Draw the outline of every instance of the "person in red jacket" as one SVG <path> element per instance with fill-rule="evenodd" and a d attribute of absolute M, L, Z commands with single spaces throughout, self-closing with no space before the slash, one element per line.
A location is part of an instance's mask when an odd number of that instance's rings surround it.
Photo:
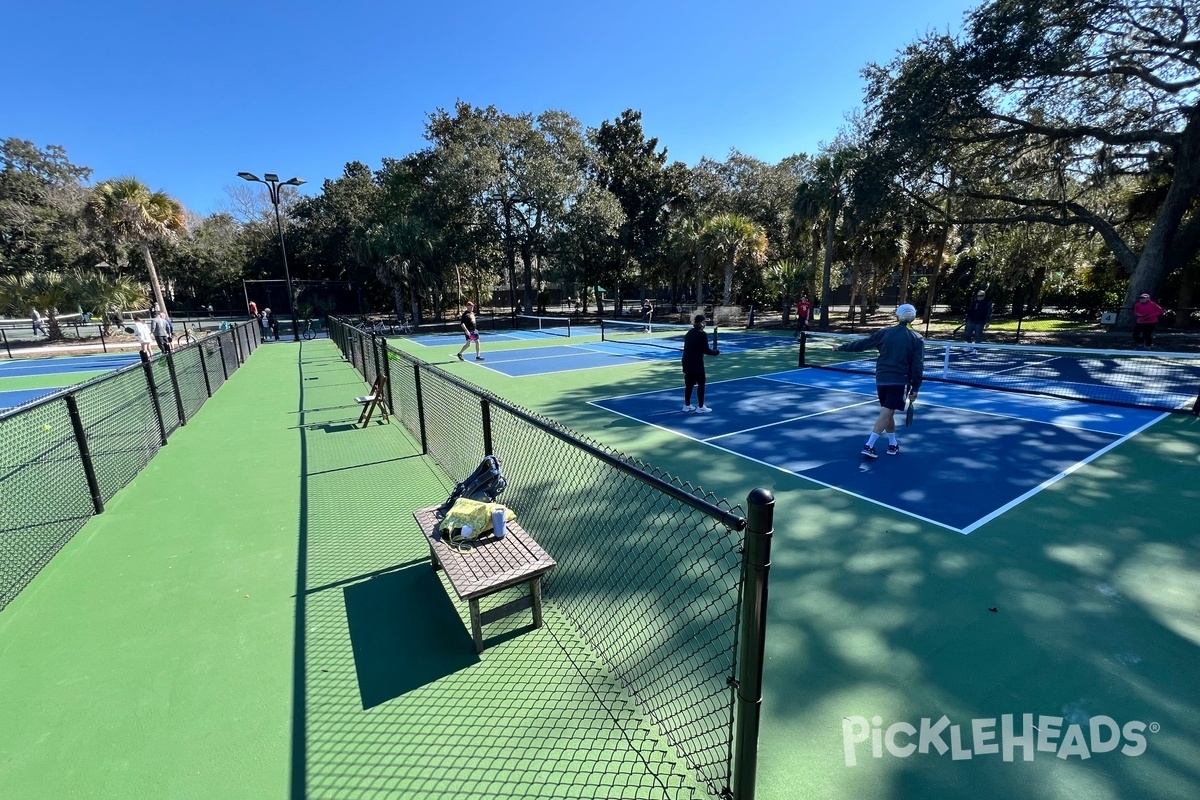
<path fill-rule="evenodd" d="M 1142 293 L 1133 308 L 1135 319 L 1133 338 L 1137 350 L 1151 350 L 1154 330 L 1164 310 L 1163 308 L 1153 301 L 1148 293 Z"/>

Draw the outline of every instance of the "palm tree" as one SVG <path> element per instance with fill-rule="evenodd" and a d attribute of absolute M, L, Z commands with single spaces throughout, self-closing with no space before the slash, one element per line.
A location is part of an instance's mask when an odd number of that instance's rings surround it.
<path fill-rule="evenodd" d="M 158 240 L 172 240 L 186 230 L 184 208 L 178 201 L 163 192 L 153 192 L 144 184 L 133 178 L 121 178 L 100 183 L 93 190 L 86 204 L 86 215 L 90 223 L 105 233 L 117 245 L 136 244 L 140 249 L 148 271 L 154 298 L 160 310 L 166 311 L 167 307 L 149 245 Z"/>
<path fill-rule="evenodd" d="M 767 249 L 767 237 L 764 227 L 743 216 L 736 214 L 720 214 L 707 221 L 704 227 L 705 252 L 711 254 L 713 263 L 724 263 L 723 305 L 728 306 L 731 302 L 733 277 L 736 264 L 740 262 L 761 265 L 765 262 Z"/>
<path fill-rule="evenodd" d="M 832 296 L 831 277 L 835 234 L 837 223 L 848 194 L 848 183 L 853 174 L 857 152 L 851 147 L 841 146 L 821 155 L 814 161 L 814 178 L 799 185 L 793 211 L 796 217 L 811 224 L 825 223 L 825 256 L 820 301 L 820 327 L 824 330 L 828 328 L 828 310 Z"/>

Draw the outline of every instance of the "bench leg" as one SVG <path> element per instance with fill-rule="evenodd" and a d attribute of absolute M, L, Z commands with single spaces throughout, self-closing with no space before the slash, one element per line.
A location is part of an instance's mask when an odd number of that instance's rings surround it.
<path fill-rule="evenodd" d="M 542 627 L 543 622 L 542 613 L 541 588 L 541 575 L 531 580 L 531 592 L 534 627 L 538 628 Z"/>
<path fill-rule="evenodd" d="M 483 653 L 481 621 L 478 599 L 468 600 L 472 635 L 477 653 Z"/>
<path fill-rule="evenodd" d="M 435 572 L 440 569 L 441 565 L 436 553 L 432 544 L 430 544 L 430 551 L 431 567 Z"/>

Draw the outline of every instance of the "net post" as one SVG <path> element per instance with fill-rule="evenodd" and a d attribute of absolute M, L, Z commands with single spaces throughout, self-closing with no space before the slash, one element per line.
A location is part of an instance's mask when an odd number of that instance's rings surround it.
<path fill-rule="evenodd" d="M 173 360 L 172 351 L 168 348 L 165 352 L 165 356 L 179 420 L 180 426 L 186 426 L 186 416 L 176 370 Z"/>
<path fill-rule="evenodd" d="M 760 487 L 750 492 L 747 499 L 748 516 L 743 551 L 740 634 L 737 689 L 737 720 L 735 734 L 733 799 L 738 800 L 753 800 L 755 793 L 758 745 L 762 700 L 762 686 L 771 544 L 773 531 L 774 496 L 770 490 Z"/>
<path fill-rule="evenodd" d="M 1194 404 L 1191 412 L 1193 416 L 1200 416 L 1200 391 L 1198 391 L 1197 398 Z"/>
<path fill-rule="evenodd" d="M 104 510 L 104 505 L 84 427 L 74 392 L 65 396 L 66 403 L 92 501 L 95 513 L 100 515 Z"/>
<path fill-rule="evenodd" d="M 163 420 L 161 407 L 152 370 L 150 358 L 143 350 L 140 354 L 142 366 L 160 435 L 160 445 L 164 447 L 167 443 L 167 436 Z"/>
<path fill-rule="evenodd" d="M 421 450 L 421 454 L 428 454 L 428 447 L 423 398 L 420 366 L 419 362 L 414 362 L 413 366 L 417 412 L 420 436 Z"/>
<path fill-rule="evenodd" d="M 803 330 L 800 333 L 800 342 L 798 362 L 798 366 L 802 368 L 806 366 L 805 355 L 806 350 L 807 332 Z"/>
<path fill-rule="evenodd" d="M 572 333 L 572 323 L 570 315 L 566 319 L 567 337 L 571 339 Z"/>
<path fill-rule="evenodd" d="M 484 443 L 484 456 L 491 455 L 494 453 L 493 447 L 490 409 L 490 405 L 486 396 L 480 399 L 481 405 L 482 423 L 482 427 Z"/>
<path fill-rule="evenodd" d="M 102 323 L 96 327 L 98 327 L 103 352 L 108 353 L 105 331 L 105 327 Z"/>
<path fill-rule="evenodd" d="M 719 350 L 718 341 L 718 332 L 719 328 L 715 323 L 714 325 L 712 339 L 712 350 Z"/>

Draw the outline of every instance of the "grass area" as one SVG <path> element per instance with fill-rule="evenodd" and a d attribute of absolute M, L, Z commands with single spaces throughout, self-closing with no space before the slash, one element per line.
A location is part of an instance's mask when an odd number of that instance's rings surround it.
<path fill-rule="evenodd" d="M 1039 332 L 1080 332 L 1099 333 L 1106 330 L 1096 322 L 1076 320 L 1059 317 L 1046 317 L 1044 318 L 1027 318 L 1020 320 L 1013 318 L 1006 319 L 1002 318 L 993 319 L 989 327 L 993 329 L 1009 331 L 1016 331 L 1019 325 L 1022 331 Z"/>

